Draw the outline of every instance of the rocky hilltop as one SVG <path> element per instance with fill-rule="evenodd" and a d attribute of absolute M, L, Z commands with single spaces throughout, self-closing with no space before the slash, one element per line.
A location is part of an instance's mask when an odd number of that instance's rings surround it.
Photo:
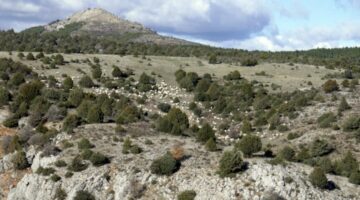
<path fill-rule="evenodd" d="M 154 31 L 150 29 L 145 27 L 139 23 L 129 21 L 121 18 L 103 9 L 99 8 L 94 8 L 78 12 L 67 18 L 63 20 L 58 20 L 49 24 L 44 26 L 44 29 L 48 32 L 60 31 L 67 28 L 71 27 L 70 35 L 77 36 L 86 34 L 90 34 L 91 36 L 102 37 L 110 36 L 115 37 L 126 37 L 131 38 L 130 40 L 134 42 L 146 43 L 165 44 L 172 44 L 176 45 L 187 44 L 192 44 L 186 41 L 174 38 L 159 35 Z"/>

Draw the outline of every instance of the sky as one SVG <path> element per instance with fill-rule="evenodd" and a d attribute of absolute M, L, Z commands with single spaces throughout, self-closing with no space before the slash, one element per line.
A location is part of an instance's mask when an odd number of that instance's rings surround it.
<path fill-rule="evenodd" d="M 34 26 L 43 25 L 58 19 L 63 19 L 78 11 L 84 10 L 88 8 L 103 8 L 123 18 L 141 23 L 161 34 L 219 47 L 253 50 L 279 51 L 286 50 L 300 50 L 316 48 L 327 48 L 360 46 L 360 0 L 234 0 L 0 0 L 0 29 L 5 30 L 12 28 L 18 31 Z"/>

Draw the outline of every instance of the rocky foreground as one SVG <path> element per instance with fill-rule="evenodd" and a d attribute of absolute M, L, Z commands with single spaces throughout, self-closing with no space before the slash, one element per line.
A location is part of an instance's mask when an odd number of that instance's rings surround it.
<path fill-rule="evenodd" d="M 113 141 L 111 135 L 106 127 L 97 128 L 94 124 L 78 128 L 79 135 L 86 137 L 95 144 L 95 150 L 108 155 L 111 159 L 111 163 L 100 167 L 95 167 L 91 165 L 84 171 L 75 173 L 72 177 L 65 178 L 66 168 L 55 167 L 54 164 L 57 160 L 61 159 L 69 163 L 71 157 L 78 152 L 76 145 L 63 151 L 57 155 L 48 157 L 41 157 L 41 152 L 37 152 L 33 149 L 27 150 L 27 158 L 31 165 L 31 173 L 26 174 L 16 186 L 10 190 L 7 199 L 12 200 L 48 200 L 57 198 L 59 187 L 67 194 L 66 199 L 72 200 L 75 196 L 77 191 L 87 191 L 91 193 L 98 199 L 114 200 L 131 199 L 176 199 L 177 194 L 185 190 L 194 190 L 197 194 L 196 199 L 255 199 L 297 199 L 301 200 L 316 199 L 338 200 L 343 199 L 358 199 L 360 192 L 358 187 L 350 183 L 344 178 L 336 176 L 328 176 L 329 180 L 334 182 L 338 188 L 331 191 L 314 188 L 308 180 L 308 176 L 312 168 L 305 165 L 294 163 L 288 163 L 284 165 L 270 165 L 265 158 L 255 158 L 245 160 L 249 163 L 248 169 L 232 178 L 220 178 L 216 173 L 221 152 L 207 152 L 202 145 L 198 144 L 194 139 L 161 135 L 155 135 L 150 132 L 147 137 L 137 137 L 132 139 L 133 143 L 139 145 L 144 151 L 139 154 L 121 154 L 122 143 Z M 179 170 L 171 176 L 160 176 L 152 174 L 149 169 L 152 160 L 170 150 L 174 145 L 181 145 L 186 155 Z M 60 176 L 62 180 L 54 182 L 49 176 L 45 176 L 35 173 L 41 167 L 51 167 L 56 169 L 56 174 Z M 10 154 L 4 157 L 0 162 L 0 173 L 11 170 Z M 66 134 L 59 134 L 56 143 L 65 138 L 75 142 L 81 137 L 72 137 Z M 144 127 L 143 131 L 150 130 L 150 127 Z"/>

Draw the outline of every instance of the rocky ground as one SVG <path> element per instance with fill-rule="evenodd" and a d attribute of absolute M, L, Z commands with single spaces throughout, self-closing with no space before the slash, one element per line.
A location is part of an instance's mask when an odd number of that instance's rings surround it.
<path fill-rule="evenodd" d="M 189 138 L 154 134 L 149 127 L 136 131 L 138 136 L 132 138 L 133 143 L 139 145 L 144 151 L 140 154 L 121 154 L 122 143 L 112 141 L 113 133 L 109 127 L 105 127 L 94 129 L 93 124 L 78 128 L 79 135 L 75 137 L 64 134 L 59 135 L 58 139 L 68 138 L 75 143 L 81 137 L 87 137 L 97 146 L 92 150 L 101 152 L 111 157 L 111 163 L 101 167 L 90 167 L 84 171 L 76 173 L 70 178 L 65 178 L 66 168 L 59 168 L 54 166 L 55 161 L 61 159 L 69 163 L 72 156 L 78 151 L 76 145 L 63 151 L 57 156 L 40 158 L 41 152 L 36 153 L 29 150 L 28 154 L 29 160 L 32 162 L 31 173 L 26 174 L 16 186 L 10 190 L 8 199 L 15 200 L 54 199 L 58 188 L 62 188 L 67 194 L 67 199 L 73 199 L 77 191 L 82 190 L 88 191 L 95 195 L 97 199 L 113 199 L 117 200 L 133 198 L 146 199 L 175 199 L 178 193 L 185 190 L 195 190 L 197 194 L 196 199 L 265 199 L 270 196 L 280 196 L 286 199 L 327 199 L 331 200 L 350 199 L 358 199 L 360 192 L 358 187 L 349 183 L 344 177 L 328 176 L 329 180 L 334 181 L 338 188 L 332 191 L 321 190 L 314 188 L 308 180 L 308 175 L 313 168 L 301 164 L 273 165 L 269 164 L 266 159 L 260 158 L 246 159 L 249 164 L 248 169 L 232 178 L 220 178 L 216 172 L 219 159 L 221 152 L 208 152 L 193 139 Z M 159 176 L 151 174 L 149 167 L 152 160 L 169 150 L 175 145 L 179 145 L 185 150 L 186 159 L 182 161 L 180 169 L 171 176 Z M 61 178 L 58 182 L 51 181 L 49 176 L 42 176 L 34 173 L 40 167 L 53 167 Z M 7 157 L 1 160 L 6 163 Z M 151 140 L 152 144 L 148 144 L 147 140 Z M 132 131 L 131 135 L 136 134 Z"/>

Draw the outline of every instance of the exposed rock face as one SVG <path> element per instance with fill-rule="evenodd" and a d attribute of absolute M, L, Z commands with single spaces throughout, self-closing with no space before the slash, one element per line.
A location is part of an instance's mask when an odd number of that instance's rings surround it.
<path fill-rule="evenodd" d="M 114 36 L 119 36 L 127 34 L 131 37 L 133 42 L 147 43 L 166 44 L 192 44 L 192 43 L 182 40 L 169 37 L 160 36 L 150 29 L 143 26 L 142 24 L 122 19 L 111 13 L 105 10 L 98 8 L 89 9 L 76 13 L 68 18 L 63 20 L 57 21 L 48 25 L 44 26 L 46 31 L 58 31 L 62 29 L 67 25 L 76 24 L 80 24 L 80 28 L 72 32 L 71 35 L 79 35 L 83 33 L 91 33 L 92 36 L 105 36 L 109 35 Z"/>
<path fill-rule="evenodd" d="M 203 199 L 216 200 L 220 199 L 235 200 L 240 199 L 261 200 L 268 196 L 275 195 L 287 199 L 296 199 L 300 200 L 317 199 L 337 200 L 348 199 L 356 199 L 360 194 L 359 187 L 349 183 L 347 179 L 328 175 L 329 179 L 335 182 L 340 189 L 331 191 L 315 189 L 308 180 L 312 168 L 303 164 L 290 163 L 286 166 L 278 165 L 274 166 L 267 163 L 265 159 L 248 159 L 249 169 L 233 178 L 220 178 L 216 173 L 218 162 L 220 156 L 219 152 L 209 153 L 205 151 L 193 140 L 185 139 L 184 148 L 193 156 L 183 161 L 180 170 L 171 176 L 158 176 L 150 173 L 149 166 L 152 160 L 167 151 L 179 138 L 168 136 L 165 143 L 162 137 L 157 136 L 153 137 L 147 137 L 155 143 L 147 147 L 142 138 L 134 139 L 133 142 L 143 147 L 144 151 L 141 155 L 121 154 L 121 147 L 116 144 L 110 145 L 103 139 L 96 143 L 96 151 L 108 151 L 108 155 L 112 157 L 111 164 L 100 167 L 89 166 L 85 171 L 77 172 L 70 178 L 65 178 L 66 168 L 57 168 L 52 164 L 57 159 L 69 160 L 69 152 L 75 152 L 74 148 L 62 152 L 58 157 L 49 157 L 41 158 L 38 152 L 33 161 L 32 167 L 33 171 L 39 166 L 56 168 L 55 173 L 63 178 L 59 182 L 54 182 L 48 177 L 41 176 L 35 173 L 26 175 L 10 192 L 8 199 L 13 200 L 46 200 L 54 199 L 57 189 L 61 188 L 66 192 L 68 200 L 72 200 L 75 196 L 77 191 L 84 190 L 90 192 L 98 199 L 112 200 L 135 199 L 153 200 L 158 199 L 175 199 L 180 192 L 186 190 L 195 190 L 197 194 L 196 199 Z M 90 132 L 85 129 L 78 134 Z"/>

